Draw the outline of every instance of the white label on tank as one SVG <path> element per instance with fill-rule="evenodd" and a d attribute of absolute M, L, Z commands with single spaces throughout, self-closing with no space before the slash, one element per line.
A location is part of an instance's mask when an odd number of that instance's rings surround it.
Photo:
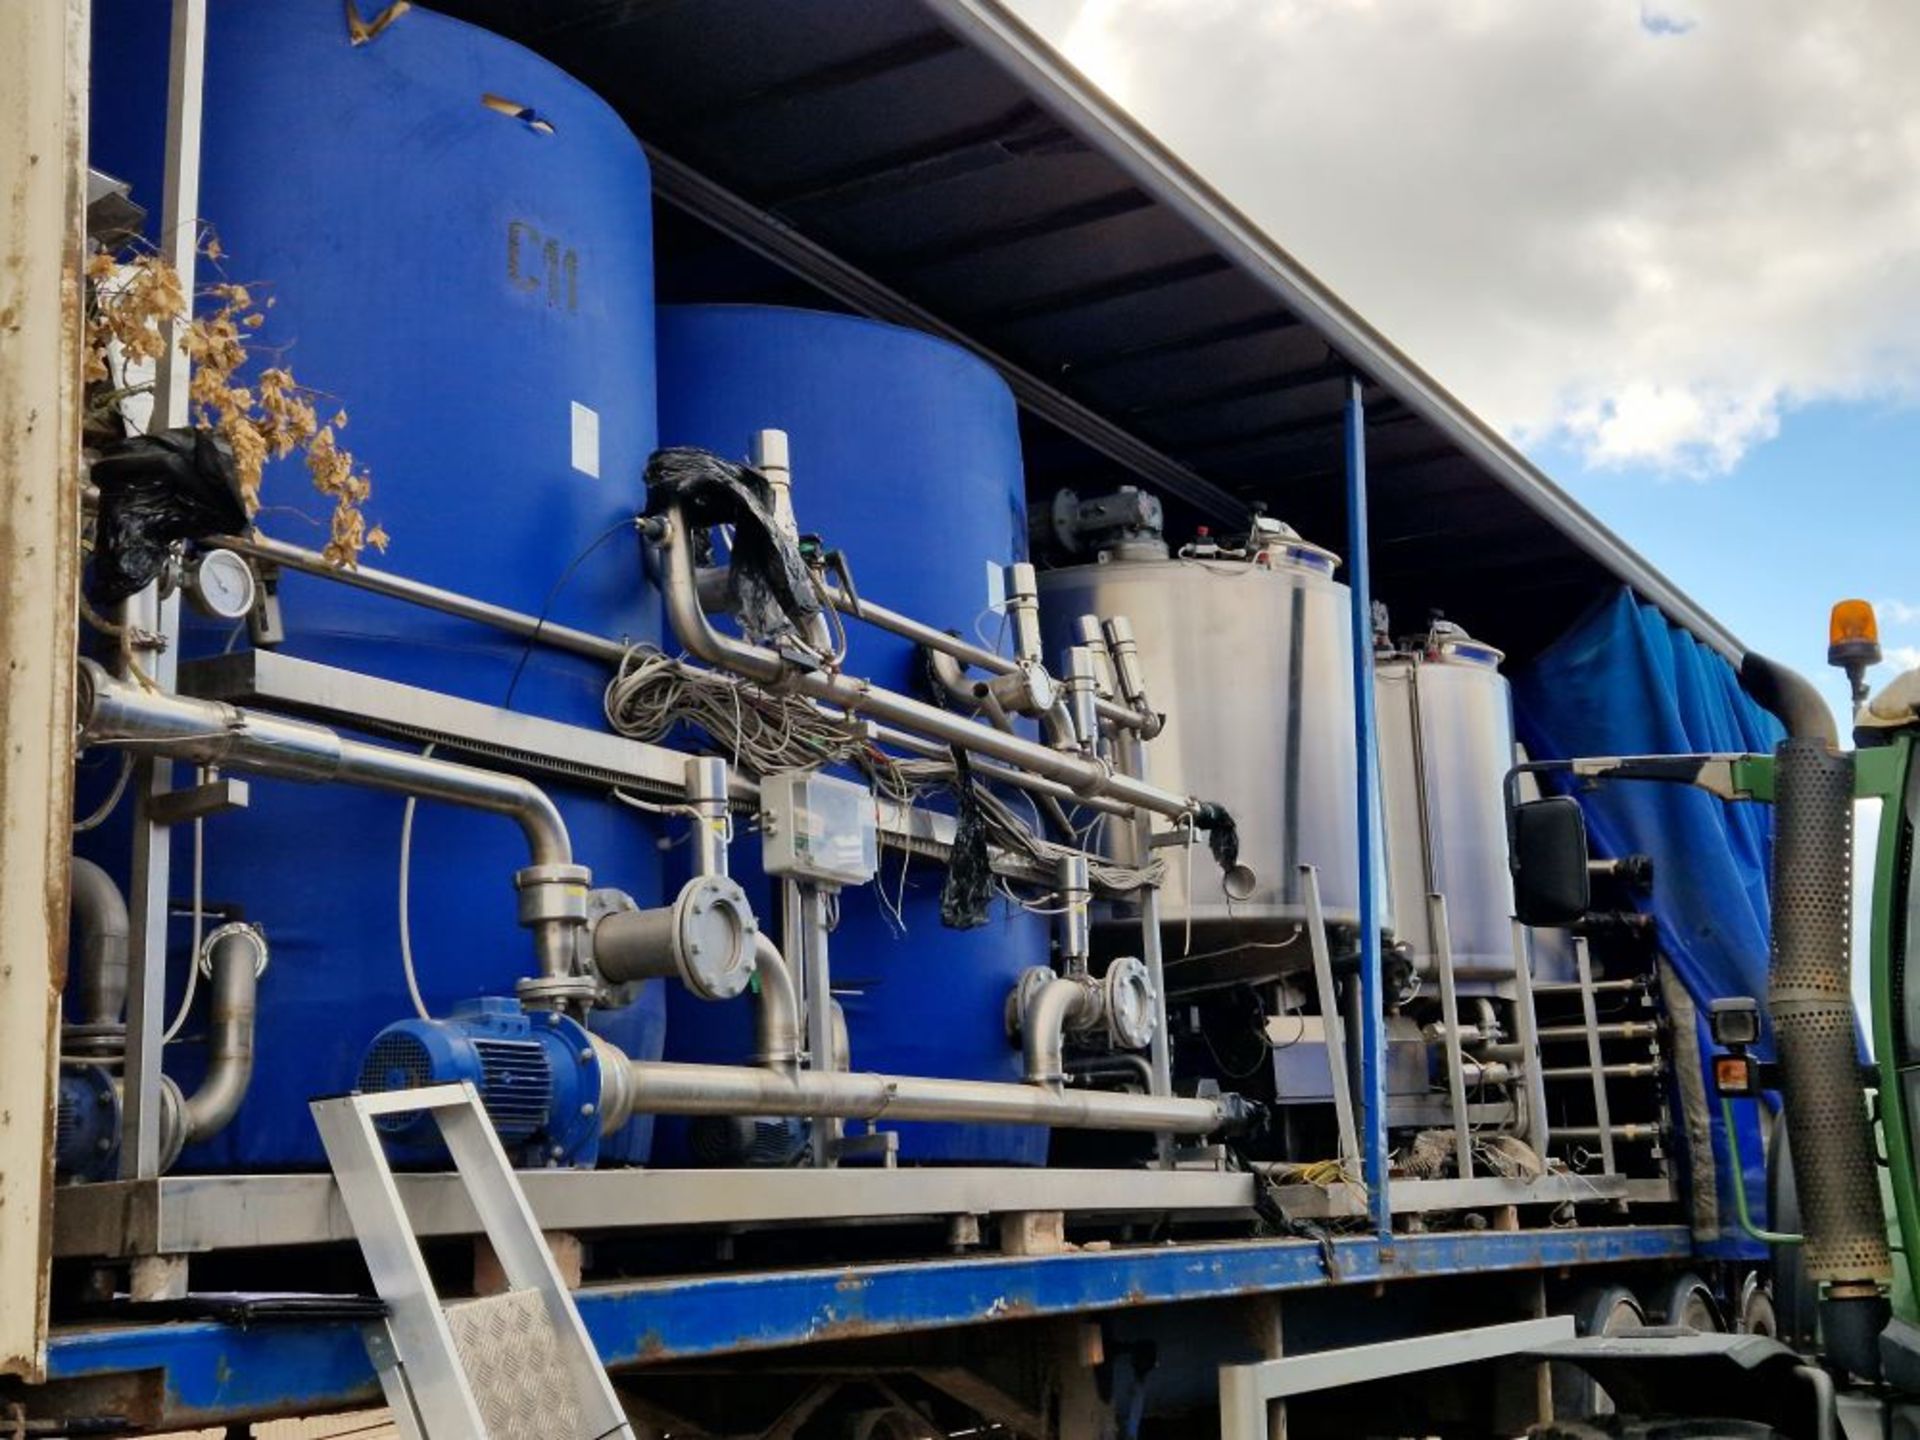
<path fill-rule="evenodd" d="M 600 430 L 599 417 L 596 411 L 576 401 L 571 403 L 571 461 L 573 468 L 595 478 L 600 477 Z"/>
<path fill-rule="evenodd" d="M 1006 608 L 1005 570 L 1002 566 L 990 560 L 986 562 L 986 591 L 989 610 L 995 613 L 1004 613 Z"/>

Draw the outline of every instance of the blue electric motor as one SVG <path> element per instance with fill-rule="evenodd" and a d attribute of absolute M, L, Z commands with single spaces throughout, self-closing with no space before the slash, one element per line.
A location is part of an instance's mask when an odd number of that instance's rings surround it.
<path fill-rule="evenodd" d="M 555 1012 L 528 1013 L 511 998 L 482 997 L 465 1003 L 443 1020 L 406 1019 L 388 1026 L 375 1037 L 362 1064 L 358 1088 L 364 1092 L 380 1092 L 467 1081 L 474 1085 L 504 1148 L 518 1167 L 594 1166 L 600 1151 L 600 1059 L 587 1032 L 577 1023 Z M 397 1149 L 425 1158 L 443 1151 L 437 1124 L 426 1111 L 382 1115 L 376 1125 Z"/>

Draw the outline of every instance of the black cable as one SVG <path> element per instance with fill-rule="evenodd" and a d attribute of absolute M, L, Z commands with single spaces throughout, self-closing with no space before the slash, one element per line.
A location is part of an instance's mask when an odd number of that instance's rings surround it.
<path fill-rule="evenodd" d="M 581 564 L 609 539 L 624 530 L 633 530 L 638 522 L 632 518 L 625 518 L 611 526 L 590 543 L 572 559 L 547 593 L 536 619 L 535 627 L 529 635 L 509 683 L 502 704 L 503 708 L 511 708 L 514 695 L 527 663 L 540 637 L 552 605 Z"/>

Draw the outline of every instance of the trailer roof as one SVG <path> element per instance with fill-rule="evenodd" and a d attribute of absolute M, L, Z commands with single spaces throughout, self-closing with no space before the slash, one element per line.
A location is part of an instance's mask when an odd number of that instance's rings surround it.
<path fill-rule="evenodd" d="M 572 72 L 619 109 L 651 152 L 663 210 L 661 286 L 669 298 L 817 299 L 944 334 L 989 358 L 1007 374 L 1027 414 L 1030 479 L 1038 485 L 1136 480 L 1205 517 L 1231 522 L 1259 502 L 1323 543 L 1343 535 L 1340 424 L 1346 374 L 1366 380 L 1375 591 L 1400 609 L 1439 608 L 1512 652 L 1537 649 L 1614 583 L 1626 583 L 1704 641 L 1737 659 L 1739 641 L 1094 88 L 995 0 L 880 0 L 814 5 L 781 0 L 438 0 L 439 8 L 516 37 Z"/>

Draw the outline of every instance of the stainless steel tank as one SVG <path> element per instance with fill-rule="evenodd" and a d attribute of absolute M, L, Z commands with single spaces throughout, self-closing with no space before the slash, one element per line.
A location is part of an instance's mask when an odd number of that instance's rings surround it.
<path fill-rule="evenodd" d="M 1294 939 L 1305 917 L 1300 864 L 1316 865 L 1327 923 L 1352 927 L 1359 911 L 1349 591 L 1334 579 L 1337 558 L 1269 520 L 1244 548 L 1189 545 L 1177 556 L 1135 543 L 1106 553 L 1102 562 L 1046 571 L 1039 577 L 1043 630 L 1051 662 L 1072 642 L 1078 616 L 1125 617 L 1132 623 L 1152 703 L 1167 716 L 1165 728 L 1146 748 L 1152 782 L 1227 806 L 1239 827 L 1241 862 L 1252 870 L 1251 882 L 1231 894 L 1203 842 L 1192 851 L 1162 849 L 1169 873 L 1162 894 L 1168 980 L 1174 989 L 1307 967 L 1311 958 L 1304 938 Z M 1103 833 L 1115 858 L 1131 858 L 1125 827 L 1109 824 Z M 1117 907 L 1107 923 L 1127 918 Z"/>
<path fill-rule="evenodd" d="M 1423 640 L 1379 655 L 1375 669 L 1376 703 L 1389 868 L 1397 937 L 1411 947 L 1419 974 L 1434 973 L 1434 938 L 1426 896 L 1437 892 L 1445 898 L 1454 969 L 1464 993 L 1491 994 L 1513 980 L 1512 904 L 1503 785 L 1515 757 L 1510 692 L 1499 666 L 1503 654 L 1445 622 L 1438 622 Z"/>

